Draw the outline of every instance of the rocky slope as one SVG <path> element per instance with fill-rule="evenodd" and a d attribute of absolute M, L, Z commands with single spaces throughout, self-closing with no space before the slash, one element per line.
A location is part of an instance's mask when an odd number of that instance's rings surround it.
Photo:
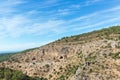
<path fill-rule="evenodd" d="M 83 34 L 69 37 L 66 37 L 46 45 L 42 46 L 38 48 L 27 50 L 20 53 L 14 55 L 8 60 L 0 63 L 1 68 L 2 67 L 5 67 L 16 70 L 19 70 L 28 75 L 34 77 L 44 77 L 48 79 L 49 80 L 120 80 L 120 26 L 115 26 L 110 28 L 99 30 L 100 31 L 95 31 L 88 33 Z"/>

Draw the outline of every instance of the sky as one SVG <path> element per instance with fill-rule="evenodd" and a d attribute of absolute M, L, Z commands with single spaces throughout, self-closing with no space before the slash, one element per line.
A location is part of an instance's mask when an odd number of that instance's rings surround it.
<path fill-rule="evenodd" d="M 116 25 L 120 25 L 120 0 L 0 0 L 0 51 L 17 51 L 31 48 L 40 46 L 56 40 L 66 36 L 68 36 L 85 33 L 90 31 L 97 30 L 108 27 Z"/>

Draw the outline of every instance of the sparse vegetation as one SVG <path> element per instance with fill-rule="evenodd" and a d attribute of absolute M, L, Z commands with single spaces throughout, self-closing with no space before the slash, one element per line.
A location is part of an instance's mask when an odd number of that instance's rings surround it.
<path fill-rule="evenodd" d="M 21 53 L 25 53 L 36 49 L 38 48 L 30 48 L 32 49 L 27 49 L 20 52 Z"/>
<path fill-rule="evenodd" d="M 75 74 L 75 73 L 79 66 L 78 65 L 70 66 L 69 65 L 65 67 L 67 68 L 63 71 L 65 71 L 63 75 L 62 75 L 58 78 L 55 80 L 67 80 L 71 75 Z"/>
<path fill-rule="evenodd" d="M 87 61 L 94 62 L 96 58 L 96 55 L 92 53 L 90 53 L 86 59 L 85 57 L 85 61 Z"/>
<path fill-rule="evenodd" d="M 120 52 L 116 53 L 110 53 L 109 56 L 110 56 L 114 59 L 120 59 Z"/>
<path fill-rule="evenodd" d="M 0 54 L 0 62 L 4 61 L 9 60 L 12 55 L 17 54 L 15 53 L 3 53 L 5 54 Z"/>
<path fill-rule="evenodd" d="M 82 59 L 81 58 L 83 57 L 83 54 L 81 53 L 77 53 L 78 58 Z"/>
<path fill-rule="evenodd" d="M 40 78 L 37 77 L 33 78 L 30 77 L 24 74 L 20 71 L 10 69 L 6 68 L 0 68 L 0 80 L 47 80 L 47 79 L 42 77 Z"/>
<path fill-rule="evenodd" d="M 46 64 L 45 67 L 48 68 L 51 66 L 48 64 Z"/>
<path fill-rule="evenodd" d="M 95 38 L 103 39 L 106 38 L 111 39 L 113 38 L 108 35 L 113 34 L 120 34 L 120 26 L 113 26 L 109 28 L 104 28 L 104 29 L 90 32 L 81 34 L 79 35 L 77 35 L 69 37 L 65 37 L 61 39 L 60 39 L 57 41 L 55 42 L 59 42 L 66 43 L 66 41 L 69 42 L 73 42 L 76 41 L 74 42 L 81 41 L 88 42 L 86 41 L 90 42 L 88 41 L 92 40 L 92 38 L 96 39 Z M 83 43 L 84 42 L 82 42 L 82 43 Z"/>

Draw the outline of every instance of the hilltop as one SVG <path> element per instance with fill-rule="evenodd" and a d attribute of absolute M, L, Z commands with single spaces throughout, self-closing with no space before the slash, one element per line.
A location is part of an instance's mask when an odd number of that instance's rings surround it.
<path fill-rule="evenodd" d="M 120 78 L 120 26 L 112 26 L 114 27 L 107 28 L 100 30 L 82 34 L 69 37 L 65 37 L 56 41 L 42 46 L 37 48 L 31 49 L 26 50 L 17 54 L 10 56 L 10 58 L 0 63 L 0 66 L 3 67 L 22 71 L 23 73 L 28 75 L 32 77 L 43 77 L 48 79 L 49 80 L 119 80 Z"/>

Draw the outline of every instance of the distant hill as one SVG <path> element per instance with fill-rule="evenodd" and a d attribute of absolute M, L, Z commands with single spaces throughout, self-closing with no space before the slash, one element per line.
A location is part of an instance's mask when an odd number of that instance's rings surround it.
<path fill-rule="evenodd" d="M 48 79 L 49 80 L 119 80 L 120 78 L 120 26 L 115 26 L 108 28 L 104 28 L 104 29 L 91 32 L 73 36 L 63 38 L 48 44 L 42 46 L 37 48 L 29 49 L 13 55 L 6 59 L 6 61 L 1 62 L 0 65 L 2 67 L 8 68 L 21 71 L 25 74 L 34 77 L 43 77 Z"/>

